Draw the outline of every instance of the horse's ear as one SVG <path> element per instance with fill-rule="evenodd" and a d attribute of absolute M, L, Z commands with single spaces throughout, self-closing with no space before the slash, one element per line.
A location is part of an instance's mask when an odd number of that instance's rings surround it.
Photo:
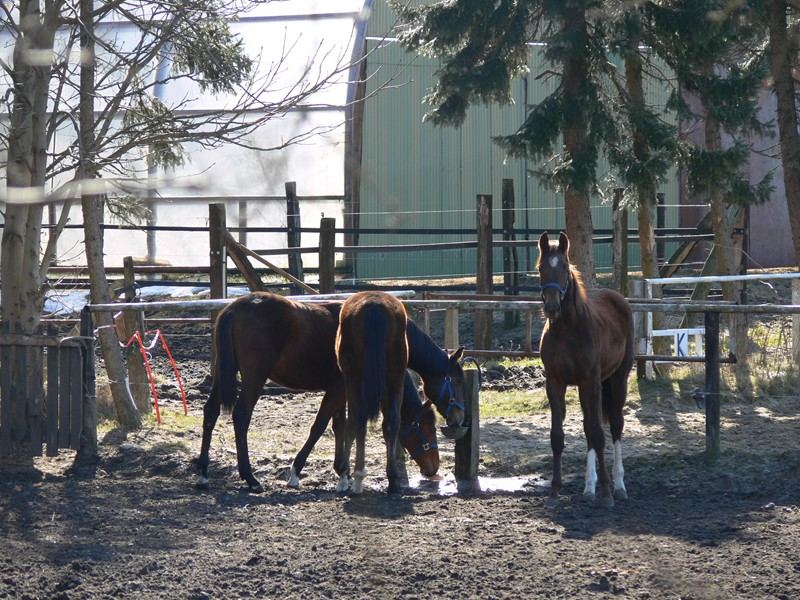
<path fill-rule="evenodd" d="M 540 256 L 544 256 L 548 252 L 549 248 L 549 238 L 547 232 L 543 232 L 540 237 L 538 243 L 539 250 Z"/>
<path fill-rule="evenodd" d="M 568 257 L 569 252 L 569 248 L 570 244 L 569 239 L 566 233 L 562 231 L 559 236 L 559 251 Z"/>
<path fill-rule="evenodd" d="M 464 347 L 459 347 L 450 357 L 450 363 L 453 364 L 457 363 L 463 356 L 464 351 Z"/>

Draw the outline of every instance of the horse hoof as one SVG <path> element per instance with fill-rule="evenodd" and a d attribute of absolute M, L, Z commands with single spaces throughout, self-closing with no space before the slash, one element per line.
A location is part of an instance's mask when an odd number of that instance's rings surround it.
<path fill-rule="evenodd" d="M 396 483 L 392 483 L 390 482 L 388 486 L 387 493 L 390 495 L 396 495 L 401 493 L 403 489 L 403 488 L 400 484 Z"/>
<path fill-rule="evenodd" d="M 613 508 L 614 504 L 614 499 L 610 496 L 598 496 L 595 500 L 595 505 L 601 508 Z"/>
<path fill-rule="evenodd" d="M 350 488 L 350 493 L 353 495 L 362 495 L 364 487 L 362 479 L 354 479 Z"/>
<path fill-rule="evenodd" d="M 558 506 L 559 504 L 559 498 L 556 494 L 556 496 L 548 496 L 548 497 L 545 501 L 545 506 L 549 508 L 554 508 Z"/>
<path fill-rule="evenodd" d="M 350 484 L 349 479 L 347 475 L 342 475 L 336 487 L 336 491 L 339 493 L 343 493 L 348 491 Z"/>
<path fill-rule="evenodd" d="M 209 487 L 209 481 L 207 477 L 201 476 L 199 476 L 195 484 L 195 488 L 199 490 L 207 490 Z"/>
<path fill-rule="evenodd" d="M 294 489 L 300 489 L 300 482 L 299 478 L 296 473 L 293 465 L 290 470 L 289 477 L 287 482 L 287 486 Z"/>
<path fill-rule="evenodd" d="M 619 500 L 627 500 L 628 498 L 627 492 L 626 492 L 625 488 L 618 488 L 614 490 L 614 499 Z"/>
<path fill-rule="evenodd" d="M 260 494 L 264 492 L 264 488 L 262 484 L 256 481 L 248 484 L 250 494 L 251 493 L 256 494 Z"/>

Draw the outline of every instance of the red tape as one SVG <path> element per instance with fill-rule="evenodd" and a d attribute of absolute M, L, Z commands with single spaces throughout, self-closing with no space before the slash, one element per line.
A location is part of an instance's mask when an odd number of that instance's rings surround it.
<path fill-rule="evenodd" d="M 135 340 L 138 344 L 140 353 L 144 363 L 150 386 L 158 425 L 161 424 L 160 405 L 159 407 L 158 395 L 148 355 L 148 351 L 154 349 L 159 338 L 172 367 L 174 373 L 180 390 L 185 415 L 188 415 L 188 410 L 185 392 L 181 377 L 178 368 L 170 351 L 163 333 L 159 330 L 146 331 L 145 334 L 156 333 L 150 344 L 145 345 L 141 332 L 137 330 L 125 344 L 120 344 L 125 348 L 129 347 Z"/>

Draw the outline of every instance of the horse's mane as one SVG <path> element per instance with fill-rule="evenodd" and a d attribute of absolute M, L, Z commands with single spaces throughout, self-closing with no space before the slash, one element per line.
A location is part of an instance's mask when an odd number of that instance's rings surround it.
<path fill-rule="evenodd" d="M 582 309 L 589 306 L 588 298 L 584 281 L 582 275 L 578 269 L 571 264 L 569 264 L 569 270 L 574 286 L 574 296 L 576 312 L 581 313 Z"/>
<path fill-rule="evenodd" d="M 448 357 L 447 353 L 438 346 L 422 329 L 418 327 L 414 321 L 409 318 L 407 322 L 407 329 L 406 329 L 410 352 L 409 357 L 409 367 L 413 369 L 417 366 L 425 364 L 433 366 L 442 364 L 447 361 Z M 412 357 L 414 365 L 412 367 Z"/>

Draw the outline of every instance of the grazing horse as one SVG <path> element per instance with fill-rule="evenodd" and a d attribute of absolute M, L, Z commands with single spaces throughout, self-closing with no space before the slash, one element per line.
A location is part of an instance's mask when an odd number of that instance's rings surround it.
<path fill-rule="evenodd" d="M 336 360 L 334 348 L 341 302 L 301 304 L 270 293 L 254 293 L 236 300 L 222 310 L 216 321 L 215 339 L 216 361 L 211 392 L 204 408 L 203 437 L 198 464 L 200 488 L 207 485 L 210 443 L 221 405 L 233 411 L 233 417 L 239 473 L 253 492 L 263 489 L 253 474 L 249 458 L 247 435 L 253 409 L 268 378 L 286 387 L 294 389 L 325 392 L 322 403 L 328 412 L 318 414 L 310 435 L 316 443 L 333 415 L 337 457 L 343 451 L 346 441 L 344 411 L 344 384 Z M 408 406 L 401 416 L 404 434 L 400 441 L 418 464 L 423 475 L 430 476 L 436 473 L 439 464 L 434 415 L 429 405 L 422 406 L 411 377 L 407 375 L 406 398 Z M 235 396 L 237 370 L 241 375 L 241 389 L 237 400 Z M 302 459 L 304 463 L 313 442 Z"/>
<path fill-rule="evenodd" d="M 371 291 L 357 293 L 346 300 L 341 309 L 336 340 L 336 356 L 344 379 L 347 409 L 348 441 L 355 437 L 356 455 L 351 493 L 361 494 L 365 475 L 365 441 L 368 422 L 376 419 L 381 412 L 383 416 L 383 435 L 386 446 L 386 469 L 389 494 L 400 492 L 399 477 L 395 456 L 400 423 L 400 413 L 403 397 L 403 377 L 408 364 L 407 319 L 405 308 L 400 300 L 384 292 Z M 349 451 L 342 459 L 349 460 Z M 341 464 L 336 470 L 343 471 Z"/>
<path fill-rule="evenodd" d="M 463 355 L 463 348 L 460 348 L 451 355 L 436 345 L 431 338 L 409 318 L 407 322 L 406 336 L 409 348 L 409 357 L 408 368 L 419 374 L 422 379 L 424 392 L 428 400 L 426 406 L 431 402 L 444 418 L 448 426 L 461 427 L 465 417 L 463 398 L 464 375 L 460 361 Z M 338 434 L 336 426 L 338 421 L 344 422 L 345 418 L 343 413 L 336 417 L 336 410 L 344 410 L 344 396 L 325 394 L 306 442 L 293 461 L 288 484 L 293 487 L 299 487 L 299 476 L 306 463 L 307 457 L 325 430 L 332 417 L 334 418 L 334 431 Z M 401 419 L 404 425 L 401 431 L 401 442 L 406 434 L 408 421 L 406 414 L 406 403 L 411 399 L 415 406 L 419 401 L 415 389 L 410 390 L 408 377 Z M 340 478 L 337 489 L 344 492 L 349 486 L 349 460 L 335 465 L 335 469 Z M 344 444 L 344 439 L 337 439 L 337 457 Z M 403 442 L 404 447 L 411 452 L 409 443 Z M 341 304 L 337 304 L 337 320 Z M 344 470 L 339 472 L 340 464 Z"/>
<path fill-rule="evenodd" d="M 615 291 L 607 289 L 586 290 L 579 273 L 569 262 L 569 238 L 562 231 L 557 245 L 550 243 L 546 232 L 540 238 L 538 268 L 546 321 L 540 343 L 540 352 L 546 375 L 546 389 L 551 411 L 551 443 L 553 455 L 553 476 L 550 498 L 556 500 L 562 484 L 561 457 L 564 446 L 563 421 L 566 413 L 565 392 L 567 385 L 577 385 L 583 414 L 584 431 L 588 446 L 584 495 L 594 497 L 598 480 L 597 466 L 599 462 L 599 496 L 605 505 L 614 506 L 604 459 L 605 440 L 601 421 L 606 419 L 610 423 L 614 453 L 613 472 L 614 498 L 627 499 L 624 481 L 621 440 L 624 425 L 623 408 L 626 399 L 627 381 L 633 362 L 633 323 L 631 310 L 625 298 Z"/>

